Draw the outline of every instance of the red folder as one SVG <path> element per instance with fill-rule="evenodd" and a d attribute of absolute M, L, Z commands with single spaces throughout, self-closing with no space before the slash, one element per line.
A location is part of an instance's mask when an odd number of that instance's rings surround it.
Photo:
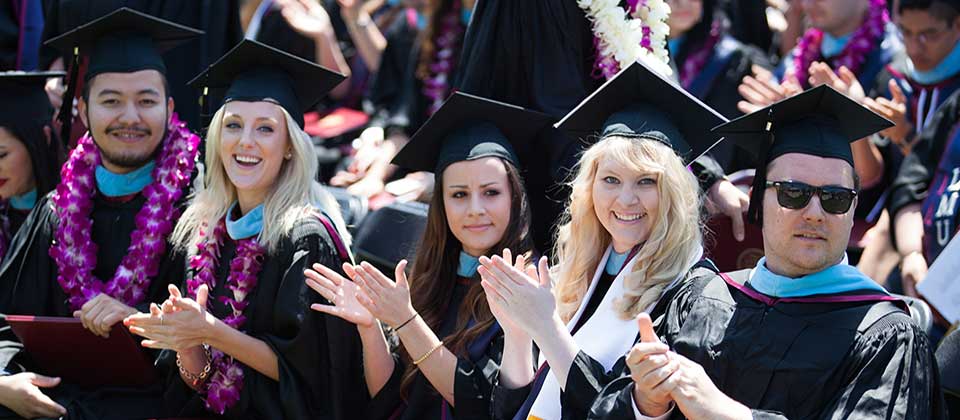
<path fill-rule="evenodd" d="M 156 381 L 158 376 L 152 360 L 143 350 L 135 337 L 128 332 L 121 322 L 116 323 L 110 332 L 109 338 L 100 337 L 85 329 L 78 318 L 7 315 L 6 320 L 32 359 L 40 368 L 40 374 L 61 377 L 63 381 L 85 387 L 114 386 L 146 386 Z"/>

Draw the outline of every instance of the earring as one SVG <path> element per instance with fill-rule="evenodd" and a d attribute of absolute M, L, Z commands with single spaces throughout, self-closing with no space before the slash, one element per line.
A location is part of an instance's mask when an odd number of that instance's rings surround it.
<path fill-rule="evenodd" d="M 290 160 L 292 157 L 292 153 L 288 153 L 284 156 L 286 160 Z"/>

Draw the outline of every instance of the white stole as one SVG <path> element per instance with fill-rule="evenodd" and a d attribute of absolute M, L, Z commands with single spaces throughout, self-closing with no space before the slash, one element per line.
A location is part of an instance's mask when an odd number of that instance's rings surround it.
<path fill-rule="evenodd" d="M 611 370 L 614 364 L 632 348 L 639 333 L 638 325 L 635 319 L 622 319 L 614 306 L 615 301 L 624 296 L 624 279 L 632 270 L 637 258 L 636 255 L 626 262 L 593 314 L 573 336 L 579 349 L 601 364 L 607 371 Z M 561 418 L 560 385 L 554 374 L 549 373 L 526 419 L 558 420 Z M 606 251 L 596 270 L 587 292 L 582 299 L 578 310 L 567 324 L 567 330 L 571 331 L 578 322 L 596 288 L 599 279 L 606 267 L 606 263 L 612 251 L 612 245 Z M 702 258 L 703 252 L 701 248 L 686 265 L 690 268 Z M 664 291 L 668 290 L 687 275 L 687 271 L 683 271 Z M 546 360 L 541 351 L 537 366 L 542 365 Z M 648 313 L 657 302 L 643 311 Z"/>
<path fill-rule="evenodd" d="M 625 320 L 621 318 L 613 303 L 624 295 L 624 278 L 631 270 L 636 260 L 634 255 L 624 266 L 613 282 L 594 313 L 572 337 L 581 350 L 600 363 L 608 370 L 631 348 L 638 333 L 638 327 L 636 321 L 632 319 Z M 557 420 L 561 417 L 560 394 L 560 385 L 555 375 L 548 374 L 527 418 L 537 418 L 547 420 Z M 596 270 L 587 292 L 582 299 L 578 310 L 567 324 L 567 331 L 572 330 L 581 317 L 591 297 L 606 266 L 612 247 L 608 247 Z M 540 353 L 538 366 L 545 362 L 544 354 Z"/>

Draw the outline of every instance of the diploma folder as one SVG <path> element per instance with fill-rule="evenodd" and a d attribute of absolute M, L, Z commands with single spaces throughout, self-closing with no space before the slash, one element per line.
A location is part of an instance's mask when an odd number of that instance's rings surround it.
<path fill-rule="evenodd" d="M 158 376 L 152 360 L 142 349 L 137 338 L 127 331 L 122 322 L 116 323 L 111 330 L 108 338 L 100 337 L 87 330 L 78 318 L 7 315 L 6 320 L 23 345 L 30 357 L 40 368 L 38 373 L 61 378 L 65 382 L 85 387 L 118 386 L 142 387 L 154 383 Z"/>

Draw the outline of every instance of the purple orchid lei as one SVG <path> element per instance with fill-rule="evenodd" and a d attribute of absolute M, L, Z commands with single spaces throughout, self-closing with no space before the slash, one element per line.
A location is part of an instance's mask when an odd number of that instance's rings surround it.
<path fill-rule="evenodd" d="M 461 1 L 454 1 L 451 10 L 440 20 L 440 27 L 434 39 L 435 52 L 433 61 L 428 67 L 430 75 L 423 82 L 422 94 L 428 99 L 427 116 L 431 116 L 439 109 L 450 93 L 450 79 L 459 57 L 459 51 L 465 30 L 464 26 L 461 21 Z"/>
<path fill-rule="evenodd" d="M 717 43 L 721 40 L 723 32 L 723 26 L 721 20 L 717 19 L 712 22 L 710 33 L 698 49 L 690 53 L 685 60 L 680 71 L 679 79 L 684 89 L 689 88 L 696 77 L 704 68 L 713 54 Z"/>
<path fill-rule="evenodd" d="M 832 66 L 836 69 L 844 65 L 855 74 L 858 73 L 866 58 L 875 45 L 879 45 L 884 35 L 885 25 L 890 21 L 885 0 L 871 0 L 868 15 L 864 23 L 853 34 L 850 40 L 838 57 L 833 60 Z M 810 28 L 805 32 L 793 54 L 794 66 L 794 74 L 801 86 L 808 87 L 809 66 L 815 61 L 822 60 L 821 53 L 821 45 L 824 35 L 822 30 L 815 28 Z"/>
<path fill-rule="evenodd" d="M 264 249 L 254 237 L 237 241 L 236 254 L 230 265 L 230 272 L 225 285 L 232 292 L 232 296 L 222 296 L 218 300 L 232 310 L 230 314 L 222 322 L 239 331 L 246 321 L 243 311 L 250 304 L 245 300 L 256 286 L 264 257 Z M 215 349 L 211 349 L 212 374 L 200 392 L 205 395 L 205 405 L 207 409 L 220 415 L 238 402 L 242 391 L 244 374 L 241 365 L 234 358 Z M 216 285 L 215 273 L 226 228 L 225 224 L 222 220 L 214 229 L 209 237 L 198 245 L 198 254 L 191 258 L 189 264 L 195 275 L 187 281 L 188 293 L 195 298 L 197 289 L 205 283 L 211 291 Z M 204 237 L 204 232 L 200 231 L 200 237 Z"/>
<path fill-rule="evenodd" d="M 166 245 L 166 239 L 180 214 L 175 202 L 180 199 L 194 169 L 200 138 L 194 134 L 173 113 L 168 124 L 168 133 L 152 174 L 154 181 L 143 190 L 146 202 L 135 218 L 135 226 L 127 252 L 112 278 L 105 283 L 93 275 L 92 271 L 96 265 L 98 248 L 90 236 L 92 222 L 90 218 L 95 190 L 95 169 L 100 163 L 100 153 L 89 132 L 81 138 L 61 170 L 61 182 L 51 200 L 59 221 L 49 254 L 59 268 L 57 280 L 67 295 L 70 307 L 76 311 L 101 292 L 133 307 L 144 300 L 151 278 L 157 274 Z"/>

